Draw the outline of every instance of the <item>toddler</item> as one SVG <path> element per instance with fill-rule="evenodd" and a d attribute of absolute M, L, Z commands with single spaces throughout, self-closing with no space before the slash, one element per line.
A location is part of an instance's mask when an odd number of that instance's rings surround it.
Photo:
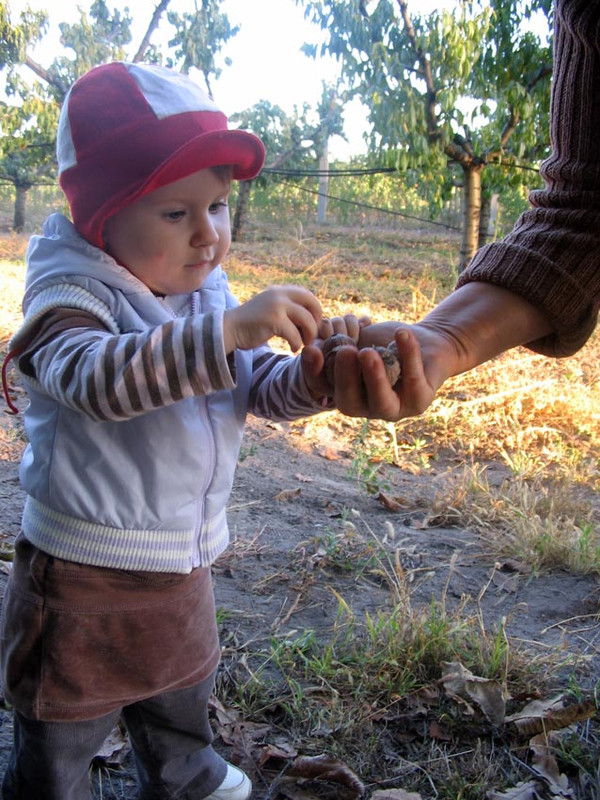
<path fill-rule="evenodd" d="M 340 331 L 358 337 L 358 321 L 352 316 L 325 322 L 314 294 L 297 286 L 270 287 L 240 306 L 232 295 L 220 264 L 230 245 L 228 198 L 231 181 L 255 178 L 265 161 L 262 142 L 249 132 L 228 129 L 226 117 L 189 77 L 157 66 L 116 62 L 94 68 L 72 86 L 61 111 L 57 141 L 60 183 L 70 206 L 72 220 L 54 213 L 28 247 L 23 325 L 11 341 L 8 358 L 14 358 L 30 397 L 25 419 L 28 441 L 19 474 L 27 495 L 13 568 L 3 606 L 1 658 L 4 695 L 14 708 L 14 747 L 1 791 L 4 800 L 84 800 L 90 796 L 88 764 L 120 717 L 129 731 L 142 799 L 246 800 L 252 793 L 249 777 L 215 753 L 208 717 L 208 702 L 220 656 L 210 566 L 228 544 L 226 509 L 247 412 L 277 420 L 299 418 L 332 407 L 332 388 L 324 379 L 322 354 L 312 341 Z M 265 343 L 274 335 L 283 337 L 300 356 L 274 353 Z"/>

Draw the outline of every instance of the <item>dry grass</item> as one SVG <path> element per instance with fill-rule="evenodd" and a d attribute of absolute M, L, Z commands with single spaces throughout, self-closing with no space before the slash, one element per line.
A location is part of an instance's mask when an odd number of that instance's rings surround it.
<path fill-rule="evenodd" d="M 323 416 L 301 423 L 304 437 L 321 442 L 346 440 L 360 455 L 355 466 L 358 478 L 364 481 L 366 490 L 376 491 L 385 486 L 386 462 L 413 473 L 435 473 L 431 513 L 444 521 L 479 528 L 495 554 L 527 559 L 536 570 L 562 567 L 574 571 L 600 571 L 600 540 L 596 494 L 599 482 L 600 436 L 600 338 L 595 333 L 584 349 L 569 359 L 551 360 L 520 347 L 446 383 L 428 411 L 420 418 L 405 420 L 395 425 Z M 291 230 L 276 231 L 258 226 L 232 252 L 229 268 L 233 288 L 242 298 L 272 282 L 293 281 L 306 285 L 319 296 L 328 315 L 345 313 L 368 314 L 376 321 L 388 319 L 417 320 L 451 289 L 454 282 L 457 241 L 410 232 L 402 235 L 362 230 Z M 493 479 L 485 470 L 490 463 L 496 467 Z"/>

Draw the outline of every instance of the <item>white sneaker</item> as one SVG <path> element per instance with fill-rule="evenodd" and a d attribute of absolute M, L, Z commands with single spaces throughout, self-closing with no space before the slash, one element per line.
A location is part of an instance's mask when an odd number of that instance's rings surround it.
<path fill-rule="evenodd" d="M 248 800 L 252 791 L 252 785 L 250 780 L 246 774 L 240 769 L 230 764 L 227 764 L 227 772 L 225 778 L 218 788 L 204 800 Z"/>

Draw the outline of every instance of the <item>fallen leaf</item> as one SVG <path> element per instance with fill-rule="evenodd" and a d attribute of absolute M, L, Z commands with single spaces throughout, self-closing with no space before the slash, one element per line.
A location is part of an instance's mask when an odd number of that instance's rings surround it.
<path fill-rule="evenodd" d="M 521 703 L 529 701 L 538 700 L 542 698 L 542 694 L 539 690 L 533 689 L 531 690 L 525 690 L 521 692 L 518 692 L 512 695 L 512 700 L 516 703 Z"/>
<path fill-rule="evenodd" d="M 429 734 L 430 738 L 440 741 L 450 741 L 451 737 L 442 727 L 437 721 L 433 720 L 430 725 L 429 730 Z"/>
<path fill-rule="evenodd" d="M 556 760 L 553 755 L 543 754 L 537 756 L 532 764 L 532 769 L 548 782 L 549 789 L 560 796 L 570 796 L 569 782 L 567 776 L 561 773 Z"/>
<path fill-rule="evenodd" d="M 384 790 L 376 790 L 371 796 L 372 800 L 422 800 L 422 797 L 420 793 L 408 792 L 402 789 L 386 789 Z"/>
<path fill-rule="evenodd" d="M 290 745 L 284 743 L 284 744 L 277 745 L 272 743 L 268 743 L 260 748 L 259 766 L 264 766 L 269 760 L 291 760 L 297 756 L 297 751 Z"/>
<path fill-rule="evenodd" d="M 530 781 L 526 782 L 519 782 L 516 786 L 505 791 L 499 792 L 492 790 L 486 794 L 488 800 L 542 800 L 542 795 L 537 791 L 541 789 L 539 781 Z"/>
<path fill-rule="evenodd" d="M 224 743 L 233 746 L 239 745 L 243 741 L 245 746 L 258 740 L 262 740 L 271 730 L 270 724 L 262 724 L 247 722 L 241 722 L 231 727 L 221 727 L 218 732 Z"/>
<path fill-rule="evenodd" d="M 287 502 L 292 500 L 301 494 L 301 488 L 300 487 L 290 490 L 283 490 L 278 493 L 274 496 L 274 501 Z"/>
<path fill-rule="evenodd" d="M 312 483 L 314 479 L 311 477 L 303 475 L 299 473 L 298 472 L 295 476 L 295 477 L 298 481 L 306 483 Z"/>
<path fill-rule="evenodd" d="M 340 460 L 342 456 L 335 450 L 329 447 L 318 447 L 315 448 L 318 455 L 328 460 L 334 461 L 335 460 Z"/>
<path fill-rule="evenodd" d="M 286 778 L 294 777 L 313 780 L 329 781 L 343 785 L 360 796 L 364 793 L 365 787 L 356 774 L 344 762 L 325 754 L 317 756 L 301 756 L 296 759 L 286 774 Z"/>
<path fill-rule="evenodd" d="M 211 695 L 209 702 L 209 706 L 215 713 L 219 724 L 236 724 L 241 718 L 239 712 L 234 709 L 227 709 L 215 695 Z"/>
<path fill-rule="evenodd" d="M 535 698 L 519 711 L 507 716 L 505 722 L 513 722 L 522 719 L 529 719 L 539 717 L 556 710 L 564 708 L 563 696 L 555 696 L 557 697 L 543 699 L 541 698 Z"/>
<path fill-rule="evenodd" d="M 557 700 L 551 701 L 551 705 L 535 700 L 519 712 L 506 718 L 506 722 L 513 724 L 521 735 L 530 736 L 540 733 L 565 728 L 577 722 L 584 721 L 597 715 L 597 709 L 594 701 L 585 701 L 562 708 L 562 702 Z"/>
<path fill-rule="evenodd" d="M 215 719 L 215 733 L 220 736 L 224 743 L 232 747 L 235 763 L 239 763 L 250 756 L 255 763 L 259 761 L 264 739 L 271 732 L 272 728 L 269 724 L 257 724 L 246 721 L 239 713 L 233 709 L 225 708 L 221 702 L 212 694 L 208 706 L 213 710 Z"/>
<path fill-rule="evenodd" d="M 505 720 L 506 701 L 504 689 L 498 681 L 479 677 L 474 675 L 458 662 L 446 662 L 442 664 L 443 674 L 441 680 L 446 690 L 453 694 L 476 703 L 489 721 L 495 725 L 502 725 Z"/>
<path fill-rule="evenodd" d="M 529 565 L 519 561 L 515 559 L 505 559 L 504 561 L 500 562 L 499 566 L 500 570 L 519 573 L 529 575 L 532 571 L 532 567 Z"/>
<path fill-rule="evenodd" d="M 403 506 L 398 500 L 380 491 L 376 497 L 376 498 L 380 503 L 383 507 L 390 511 L 397 512 L 402 510 Z"/>
<path fill-rule="evenodd" d="M 416 714 L 424 713 L 432 706 L 439 704 L 440 700 L 440 689 L 436 686 L 427 685 L 404 695 L 402 699 L 409 712 Z"/>

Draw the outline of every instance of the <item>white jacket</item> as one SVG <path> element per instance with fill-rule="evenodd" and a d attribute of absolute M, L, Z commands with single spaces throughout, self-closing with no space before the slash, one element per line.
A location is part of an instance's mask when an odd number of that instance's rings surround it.
<path fill-rule="evenodd" d="M 17 353 L 40 319 L 51 309 L 73 308 L 93 313 L 107 330 L 73 328 L 50 342 L 24 364 L 17 360 L 31 401 L 24 418 L 29 441 L 19 473 L 27 495 L 22 532 L 43 551 L 75 562 L 134 570 L 184 573 L 211 563 L 228 544 L 226 510 L 247 412 L 275 419 L 294 419 L 323 410 L 309 395 L 296 357 L 276 354 L 266 346 L 226 358 L 222 337 L 223 312 L 236 304 L 221 267 L 214 270 L 200 290 L 190 297 L 195 313 L 176 319 L 166 305 L 125 268 L 81 238 L 67 219 L 56 213 L 44 224 L 44 236 L 33 237 L 28 250 L 23 326 L 10 343 Z M 137 375 L 139 396 L 133 397 L 114 376 L 124 364 Z"/>

